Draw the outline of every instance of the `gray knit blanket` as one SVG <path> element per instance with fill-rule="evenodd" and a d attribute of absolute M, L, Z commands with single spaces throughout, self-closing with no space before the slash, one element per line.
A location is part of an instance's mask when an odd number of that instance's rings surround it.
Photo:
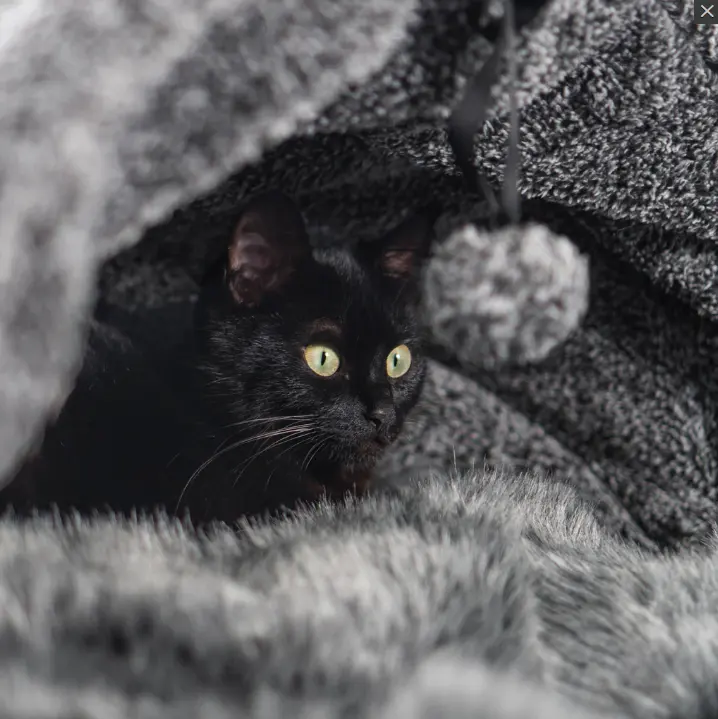
<path fill-rule="evenodd" d="M 694 23 L 694 5 L 665 0 L 551 0 L 516 39 L 517 78 L 513 86 L 520 111 L 522 224 L 493 230 L 486 202 L 466 192 L 447 143 L 446 119 L 497 41 L 503 3 L 460 0 L 0 0 L 0 477 L 8 478 L 70 392 L 94 300 L 132 314 L 139 328 L 166 309 L 193 301 L 199 277 L 246 197 L 271 185 L 296 198 L 318 243 L 368 239 L 431 199 L 443 207 L 435 252 L 425 274 L 424 301 L 434 357 L 422 402 L 381 472 L 401 484 L 397 494 L 304 509 L 293 519 L 267 526 L 220 527 L 203 537 L 163 517 L 62 524 L 51 518 L 0 520 L 0 710 L 8 717 L 551 717 L 714 717 L 718 711 L 718 569 L 712 543 L 718 496 L 718 291 L 718 29 Z M 504 177 L 511 83 L 503 66 L 476 142 L 476 165 L 496 187 Z"/>

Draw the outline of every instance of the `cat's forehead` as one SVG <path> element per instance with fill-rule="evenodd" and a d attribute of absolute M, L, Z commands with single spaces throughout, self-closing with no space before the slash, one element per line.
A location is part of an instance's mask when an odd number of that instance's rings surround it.
<path fill-rule="evenodd" d="M 314 260 L 323 268 L 337 275 L 340 280 L 350 283 L 355 283 L 360 280 L 365 279 L 366 269 L 361 264 L 353 253 L 348 248 L 322 248 L 313 250 Z"/>
<path fill-rule="evenodd" d="M 318 250 L 314 256 L 320 268 L 317 290 L 322 298 L 321 316 L 312 319 L 311 324 L 317 331 L 337 334 L 349 331 L 375 332 L 380 335 L 403 331 L 408 318 L 397 298 L 387 293 L 377 272 L 372 272 L 357 259 L 349 250 Z"/>
<path fill-rule="evenodd" d="M 313 336 L 325 336 L 329 338 L 334 338 L 339 339 L 342 337 L 344 324 L 341 317 L 323 316 L 308 319 L 306 326 L 306 334 Z"/>
<path fill-rule="evenodd" d="M 319 252 L 316 257 L 324 280 L 323 285 L 333 294 L 332 301 L 343 307 L 345 314 L 350 311 L 384 315 L 389 311 L 394 303 L 389 302 L 377 272 L 371 270 L 362 263 L 348 250 L 332 250 Z"/>

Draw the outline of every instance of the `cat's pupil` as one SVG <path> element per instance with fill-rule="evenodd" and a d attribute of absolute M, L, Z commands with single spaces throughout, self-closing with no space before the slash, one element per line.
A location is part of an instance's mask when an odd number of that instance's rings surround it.
<path fill-rule="evenodd" d="M 395 353 L 393 356 L 393 364 L 395 368 L 398 365 L 399 357 L 398 353 Z"/>
<path fill-rule="evenodd" d="M 326 351 L 322 351 L 320 363 L 322 366 L 326 363 L 327 355 Z"/>

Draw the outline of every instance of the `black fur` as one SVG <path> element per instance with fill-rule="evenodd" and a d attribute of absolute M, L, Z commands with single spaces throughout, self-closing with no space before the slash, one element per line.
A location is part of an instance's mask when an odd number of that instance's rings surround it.
<path fill-rule="evenodd" d="M 225 256 L 208 272 L 195 312 L 194 329 L 182 344 L 149 363 L 130 350 L 110 343 L 109 364 L 89 355 L 79 382 L 57 423 L 48 433 L 37 457 L 25 466 L 4 498 L 15 506 L 77 508 L 83 511 L 108 507 L 121 512 L 162 506 L 200 520 L 229 519 L 295 505 L 297 501 L 364 490 L 371 482 L 371 470 L 383 450 L 395 439 L 419 395 L 425 371 L 417 314 L 417 274 L 430 242 L 431 220 L 417 216 L 397 227 L 389 236 L 354 249 L 312 250 L 300 214 L 285 197 L 273 193 L 256 199 L 243 210 Z M 302 357 L 305 346 L 317 343 L 331 345 L 341 356 L 340 370 L 330 378 L 314 374 Z M 390 380 L 385 369 L 389 351 L 403 343 L 412 350 L 412 365 L 403 377 Z"/>

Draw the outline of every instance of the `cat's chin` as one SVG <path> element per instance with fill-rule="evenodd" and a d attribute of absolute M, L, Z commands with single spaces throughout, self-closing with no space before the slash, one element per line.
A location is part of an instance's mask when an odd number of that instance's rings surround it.
<path fill-rule="evenodd" d="M 360 445 L 345 453 L 344 456 L 337 458 L 337 464 L 349 471 L 360 471 L 373 469 L 380 458 L 390 445 L 373 441 L 369 441 Z"/>

